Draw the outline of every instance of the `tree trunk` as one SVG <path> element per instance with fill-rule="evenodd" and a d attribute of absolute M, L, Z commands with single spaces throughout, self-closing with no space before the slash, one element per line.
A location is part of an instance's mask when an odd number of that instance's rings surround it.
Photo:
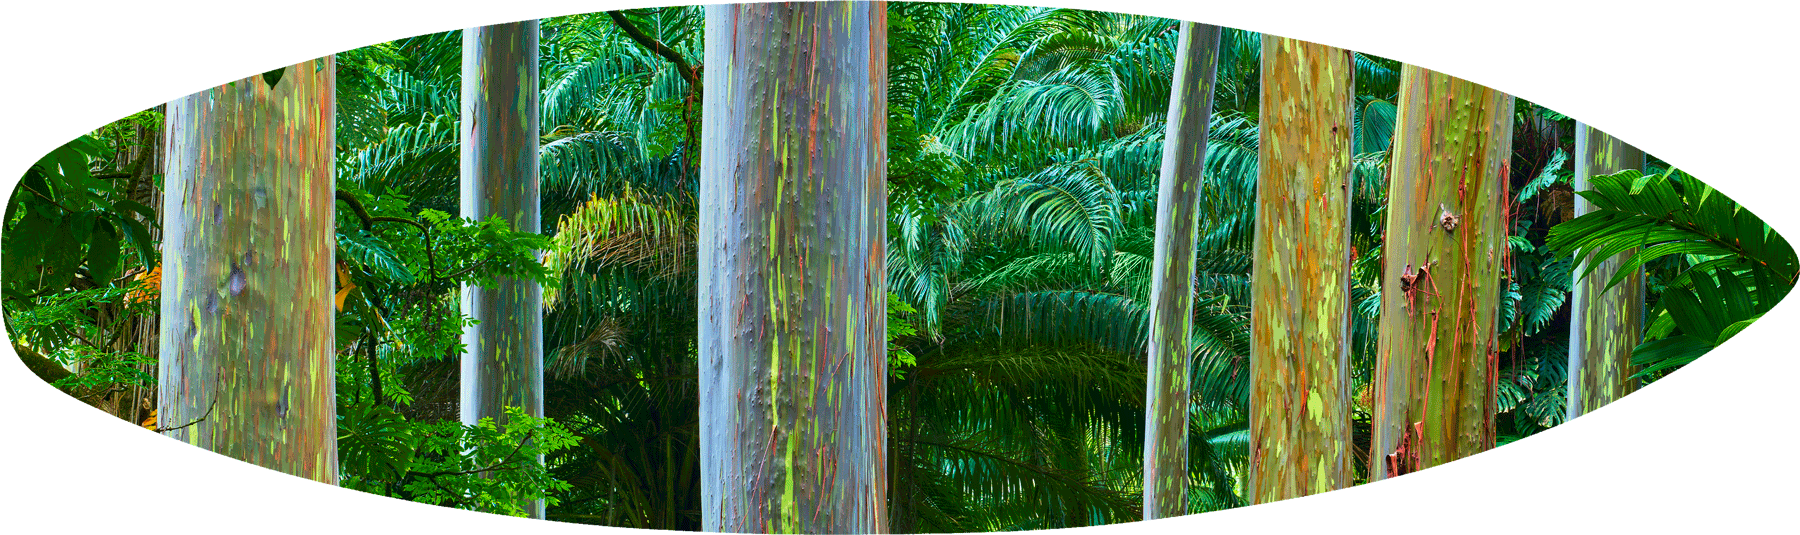
<path fill-rule="evenodd" d="M 1257 193 L 1252 315 L 1250 423 L 1251 451 L 1247 495 L 1256 504 L 1347 488 L 1353 482 L 1350 461 L 1350 190 L 1354 96 L 1352 53 L 1346 50 L 1264 34 L 1262 46 L 1261 114 Z"/>
<path fill-rule="evenodd" d="M 1183 21 L 1181 25 L 1174 82 L 1169 107 L 1158 196 L 1150 303 L 1144 468 L 1144 520 L 1187 514 L 1191 332 L 1193 320 L 1193 279 L 1200 193 L 1213 99 L 1220 27 Z"/>
<path fill-rule="evenodd" d="M 1437 465 L 1489 449 L 1494 445 L 1493 412 L 1500 269 L 1507 251 L 1504 207 L 1513 116 L 1511 96 L 1459 79 L 1406 64 L 1403 70 L 1391 168 L 1376 376 L 1370 479 L 1377 480 Z"/>
<path fill-rule="evenodd" d="M 167 111 L 167 172 L 164 203 L 163 279 L 160 323 L 159 422 L 170 436 L 244 461 L 326 483 L 337 482 L 333 313 L 334 213 L 334 61 L 329 57 L 244 79 L 169 103 Z"/>
<path fill-rule="evenodd" d="M 877 533 L 886 531 L 886 295 L 885 256 L 886 8 L 880 1 L 711 5 L 707 7 L 700 213 L 700 397 L 702 519 L 706 531 L 765 533 Z"/>
<path fill-rule="evenodd" d="M 151 208 L 155 216 L 148 218 L 142 215 L 133 216 L 144 224 L 152 241 L 160 241 L 162 237 L 161 226 L 157 223 L 163 215 L 163 193 L 157 189 L 155 177 L 166 174 L 165 145 L 167 137 L 160 129 L 139 127 L 141 145 L 138 149 L 141 162 L 135 165 L 135 175 L 131 180 L 129 198 Z M 125 349 L 149 357 L 157 356 L 159 314 L 151 313 L 132 319 L 129 324 Z M 154 385 L 132 386 L 128 399 L 130 408 L 120 415 L 135 424 L 146 421 L 153 413 L 156 389 Z M 145 363 L 138 368 L 147 375 L 157 373 L 154 363 Z M 167 114 L 167 104 L 157 106 L 156 111 Z M 158 266 L 142 266 L 145 271 L 154 270 Z M 126 296 L 127 300 L 135 300 L 133 296 Z"/>
<path fill-rule="evenodd" d="M 1634 247 L 1604 261 L 1587 277 L 1574 282 L 1570 298 L 1571 322 L 1569 345 L 1567 419 L 1572 419 L 1609 403 L 1633 391 L 1636 383 L 1628 379 L 1634 371 L 1629 361 L 1633 348 L 1642 340 L 1645 299 L 1644 276 L 1641 268 L 1609 290 L 1601 292 L 1625 259 L 1637 251 Z M 1646 159 L 1643 152 L 1579 121 L 1576 130 L 1576 166 L 1574 180 L 1574 191 L 1588 191 L 1590 177 L 1643 168 Z M 1574 218 L 1593 210 L 1587 199 L 1576 194 L 1574 201 Z M 1579 264 L 1573 268 L 1578 275 L 1585 268 Z"/>
<path fill-rule="evenodd" d="M 518 231 L 541 232 L 538 168 L 538 62 L 539 22 L 535 20 L 464 29 L 461 124 L 460 203 L 462 216 L 479 221 L 497 215 Z M 534 281 L 502 277 L 492 287 L 464 286 L 461 293 L 461 311 L 480 323 L 464 328 L 460 404 L 461 422 L 472 425 L 487 417 L 505 425 L 504 407 L 522 407 L 531 417 L 543 415 L 542 288 Z M 533 519 L 545 516 L 542 501 L 535 501 L 525 509 Z"/>

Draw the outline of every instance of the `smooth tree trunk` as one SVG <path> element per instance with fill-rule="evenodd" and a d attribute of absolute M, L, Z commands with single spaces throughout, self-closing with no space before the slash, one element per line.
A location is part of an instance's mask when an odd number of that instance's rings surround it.
<path fill-rule="evenodd" d="M 274 73 L 243 79 L 171 102 L 167 108 L 159 361 L 158 422 L 171 437 L 250 463 L 326 483 L 337 483 L 333 297 L 335 236 L 334 205 L 334 60 L 329 57 L 288 67 Z"/>
<path fill-rule="evenodd" d="M 878 533 L 887 531 L 885 215 L 886 7 L 881 1 L 710 5 L 706 9 L 703 139 L 701 145 L 699 334 L 702 521 L 705 531 L 764 533 Z"/>
<path fill-rule="evenodd" d="M 1494 403 L 1497 319 L 1507 235 L 1505 209 L 1514 103 L 1509 95 L 1457 78 L 1406 64 L 1402 70 L 1399 106 L 1390 173 L 1375 389 L 1370 479 L 1377 480 L 1442 464 L 1492 448 L 1494 442 Z"/>
<path fill-rule="evenodd" d="M 1144 520 L 1187 514 L 1191 332 L 1193 321 L 1193 279 L 1202 179 L 1215 86 L 1220 27 L 1190 22 L 1181 22 L 1176 67 L 1168 114 L 1159 186 L 1150 296 L 1144 468 Z"/>
<path fill-rule="evenodd" d="M 1645 311 L 1645 279 L 1641 267 L 1609 290 L 1604 286 L 1616 274 L 1623 260 L 1637 251 L 1633 248 L 1602 261 L 1590 275 L 1574 282 L 1570 299 L 1571 321 L 1569 342 L 1567 419 L 1572 419 L 1609 403 L 1631 392 L 1636 383 L 1628 378 L 1635 372 L 1629 361 L 1633 349 L 1642 339 Z M 1574 191 L 1588 191 L 1591 177 L 1644 168 L 1645 160 L 1643 152 L 1579 121 L 1576 130 L 1576 166 L 1574 180 Z M 1589 213 L 1593 208 L 1584 196 L 1575 195 L 1574 218 Z M 1577 275 L 1585 269 L 1584 264 L 1573 267 Z"/>
<path fill-rule="evenodd" d="M 1265 503 L 1343 488 L 1352 484 L 1350 390 L 1350 214 L 1354 94 L 1352 53 L 1347 50 L 1264 34 L 1262 43 L 1261 108 L 1251 317 L 1250 472 L 1246 494 L 1253 503 Z"/>
<path fill-rule="evenodd" d="M 538 168 L 538 59 L 539 25 L 536 19 L 464 30 L 462 69 L 460 195 L 461 216 L 479 221 L 498 215 L 517 231 L 541 232 Z M 480 323 L 464 328 L 460 383 L 460 421 L 472 425 L 487 417 L 505 425 L 504 407 L 522 407 L 529 416 L 543 415 L 542 288 L 534 281 L 502 277 L 492 287 L 464 286 L 461 292 L 461 311 Z M 541 500 L 526 506 L 527 514 L 538 519 L 545 515 Z"/>

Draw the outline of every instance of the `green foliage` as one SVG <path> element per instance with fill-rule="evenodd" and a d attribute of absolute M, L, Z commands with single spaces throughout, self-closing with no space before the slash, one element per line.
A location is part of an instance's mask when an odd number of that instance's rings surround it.
<path fill-rule="evenodd" d="M 1683 172 L 1674 170 L 1649 175 L 1632 170 L 1591 179 L 1592 190 L 1579 193 L 1593 205 L 1593 211 L 1550 230 L 1549 247 L 1589 263 L 1579 276 L 1589 276 L 1596 261 L 1633 249 L 1606 287 L 1618 284 L 1626 275 L 1642 267 L 1659 265 L 1660 295 L 1649 314 L 1646 341 L 1633 350 L 1632 363 L 1641 368 L 1637 376 L 1656 376 L 1685 364 L 1734 336 L 1785 297 L 1800 275 L 1800 261 L 1787 241 L 1747 209 Z"/>
<path fill-rule="evenodd" d="M 156 255 L 144 220 L 154 222 L 154 211 L 129 198 L 128 182 L 96 178 L 90 167 L 90 159 L 107 149 L 98 139 L 85 135 L 50 152 L 29 168 L 13 193 L 4 218 L 6 226 L 3 263 L 4 279 L 3 293 L 8 300 L 30 299 L 57 292 L 78 283 L 86 287 L 111 285 L 128 261 L 119 244 L 130 244 L 140 266 L 155 266 Z"/>
<path fill-rule="evenodd" d="M 1645 175 L 1633 170 L 1591 179 L 1592 190 L 1579 193 L 1593 205 L 1594 211 L 1551 230 L 1550 246 L 1588 262 L 1580 276 L 1585 277 L 1597 266 L 1597 260 L 1609 258 L 1628 249 L 1640 248 L 1623 261 L 1618 273 L 1608 281 L 1607 289 L 1623 280 L 1625 276 L 1649 262 L 1669 255 L 1690 255 L 1707 259 L 1691 268 L 1698 272 L 1741 271 L 1753 278 L 1792 285 L 1800 266 L 1792 247 L 1760 219 L 1710 187 L 1675 169 L 1662 174 Z M 1785 288 L 1765 284 L 1764 291 L 1785 294 Z M 1774 293 L 1766 293 L 1762 297 L 1780 297 Z"/>
<path fill-rule="evenodd" d="M 427 503 L 515 516 L 525 516 L 524 505 L 540 498 L 550 505 L 558 504 L 557 494 L 570 489 L 571 485 L 552 476 L 538 458 L 572 447 L 578 441 L 570 431 L 552 419 L 527 416 L 521 408 L 506 407 L 507 426 L 498 425 L 490 417 L 472 426 L 449 421 L 428 424 L 411 422 L 390 408 L 369 404 L 339 406 L 339 461 L 343 475 L 340 486 Z"/>
<path fill-rule="evenodd" d="M 343 486 L 416 501 L 512 515 L 528 500 L 546 498 L 550 519 L 647 528 L 698 529 L 696 283 L 698 94 L 669 62 L 599 13 L 543 20 L 539 148 L 544 228 L 512 229 L 502 221 L 458 219 L 460 31 L 429 34 L 338 54 L 338 248 L 339 449 Z M 1177 31 L 1173 20 L 1067 9 L 971 4 L 896 3 L 889 6 L 888 168 L 890 189 L 888 330 L 891 508 L 897 533 L 1053 528 L 1136 520 L 1142 483 L 1143 355 L 1156 197 Z M 1502 444 L 1561 423 L 1567 348 L 1563 311 L 1575 253 L 1591 257 L 1640 245 L 1656 302 L 1647 340 L 1634 357 L 1652 377 L 1690 360 L 1750 324 L 1792 286 L 1797 264 L 1786 242 L 1724 198 L 1678 171 L 1596 184 L 1597 214 L 1549 230 L 1551 203 L 1571 179 L 1566 149 L 1514 157 L 1518 176 L 1500 326 L 1504 350 L 1496 392 Z M 124 154 L 143 146 L 162 117 L 152 109 L 55 151 L 29 170 L 6 215 L 5 302 L 13 338 L 84 371 L 63 385 L 84 388 L 147 383 L 146 360 L 136 352 L 97 350 L 123 335 L 119 319 L 154 309 L 127 275 L 155 265 L 154 219 Z M 1196 512 L 1237 506 L 1250 454 L 1245 417 L 1261 34 L 1225 29 L 1205 172 L 1195 295 L 1189 500 Z M 546 419 L 509 411 L 509 426 L 454 421 L 454 368 L 467 318 L 457 310 L 457 287 L 490 284 L 504 276 L 545 283 Z M 1389 146 L 1394 128 L 1398 62 L 1357 53 L 1353 220 L 1353 380 L 1365 386 L 1374 361 Z M 702 57 L 702 10 L 688 6 L 627 11 L 631 23 L 692 62 Z M 1522 102 L 1519 124 L 1570 119 Z"/>
<path fill-rule="evenodd" d="M 153 386 L 156 381 L 155 376 L 144 369 L 155 367 L 156 359 L 131 351 L 106 351 L 87 346 L 71 346 L 57 353 L 56 360 L 67 367 L 77 367 L 82 371 L 52 383 L 53 386 L 71 391 L 98 391 L 120 386 Z"/>
<path fill-rule="evenodd" d="M 894 343 L 895 339 L 917 335 L 917 330 L 907 318 L 918 311 L 902 300 L 895 294 L 889 292 L 887 303 L 887 344 L 889 376 L 894 379 L 903 379 L 905 375 L 905 368 L 918 365 L 917 359 L 903 346 Z"/>

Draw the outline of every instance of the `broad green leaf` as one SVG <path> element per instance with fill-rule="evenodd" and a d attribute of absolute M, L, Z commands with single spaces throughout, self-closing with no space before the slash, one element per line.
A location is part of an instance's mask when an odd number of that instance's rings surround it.
<path fill-rule="evenodd" d="M 91 233 L 87 258 L 87 263 L 91 274 L 96 282 L 106 284 L 114 278 L 121 259 L 120 237 L 110 224 L 101 221 Z"/>

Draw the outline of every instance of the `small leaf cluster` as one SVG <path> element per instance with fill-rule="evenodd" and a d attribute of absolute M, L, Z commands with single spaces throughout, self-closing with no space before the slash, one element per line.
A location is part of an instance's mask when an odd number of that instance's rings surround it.
<path fill-rule="evenodd" d="M 338 445 L 342 487 L 426 503 L 514 516 L 526 516 L 526 505 L 541 498 L 549 506 L 559 503 L 554 494 L 570 490 L 571 484 L 553 477 L 539 458 L 572 447 L 579 440 L 567 428 L 551 419 L 528 416 L 520 407 L 506 407 L 503 425 L 488 417 L 471 426 L 452 421 L 429 423 L 412 422 L 388 407 L 365 403 L 339 406 Z"/>

